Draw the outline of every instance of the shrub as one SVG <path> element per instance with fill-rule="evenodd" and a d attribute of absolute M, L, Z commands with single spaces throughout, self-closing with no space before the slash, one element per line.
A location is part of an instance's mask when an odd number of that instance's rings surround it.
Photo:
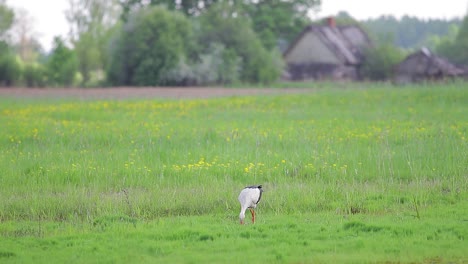
<path fill-rule="evenodd" d="M 281 60 L 277 53 L 266 50 L 258 37 L 252 29 L 250 22 L 245 17 L 235 16 L 236 12 L 223 4 L 219 4 L 211 7 L 209 11 L 200 17 L 200 29 L 197 36 L 200 47 L 213 47 L 213 43 L 221 43 L 229 52 L 225 56 L 234 58 L 239 56 L 241 67 L 239 79 L 244 82 L 261 83 L 266 83 L 274 81 L 280 76 L 283 65 L 276 63 Z"/>
<path fill-rule="evenodd" d="M 48 84 L 56 86 L 71 86 L 74 82 L 78 67 L 75 53 L 65 45 L 64 41 L 57 36 L 54 40 L 54 46 L 51 54 L 46 64 L 47 70 Z"/>
<path fill-rule="evenodd" d="M 168 77 L 181 60 L 187 56 L 192 33 L 190 24 L 187 18 L 177 12 L 173 12 L 161 7 L 151 7 L 146 9 L 142 9 L 132 14 L 129 18 L 128 22 L 121 28 L 120 32 L 116 35 L 111 43 L 110 59 L 109 66 L 107 70 L 110 83 L 117 85 L 136 85 L 140 86 L 161 85 L 166 85 L 171 84 L 172 79 Z"/>
<path fill-rule="evenodd" d="M 46 74 L 44 66 L 43 66 L 39 64 L 31 63 L 33 64 L 29 63 L 24 66 L 23 71 L 23 82 L 24 80 L 26 86 L 29 87 L 44 87 L 46 84 Z"/>
<path fill-rule="evenodd" d="M 361 68 L 361 74 L 363 78 L 373 80 L 380 80 L 378 81 L 386 80 L 391 78 L 393 74 L 393 70 L 394 66 L 403 60 L 404 56 L 402 52 L 397 48 L 391 44 L 385 43 L 366 49 L 365 54 L 365 60 Z"/>
<path fill-rule="evenodd" d="M 4 42 L 0 41 L 0 85 L 5 86 L 11 86 L 15 84 L 19 80 L 21 73 L 20 66 L 16 59 L 14 55 L 11 51 L 8 45 Z"/>
<path fill-rule="evenodd" d="M 167 83 L 172 83 L 178 85 L 202 85 L 223 84 L 234 83 L 239 81 L 241 66 L 241 59 L 231 50 L 225 48 L 224 45 L 217 43 L 213 43 L 207 53 L 201 54 L 199 60 L 191 64 L 188 63 L 187 60 L 181 60 L 175 68 L 167 73 L 164 77 Z"/>

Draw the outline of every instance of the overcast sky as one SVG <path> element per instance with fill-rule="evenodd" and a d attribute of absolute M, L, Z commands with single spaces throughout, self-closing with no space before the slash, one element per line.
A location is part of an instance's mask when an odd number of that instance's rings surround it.
<path fill-rule="evenodd" d="M 334 15 L 340 11 L 347 11 L 349 14 L 357 19 L 364 19 L 373 17 L 377 17 L 384 14 L 388 14 L 400 17 L 406 14 L 423 18 L 444 18 L 449 19 L 455 17 L 462 17 L 467 13 L 468 7 L 468 0 L 446 0 L 442 1 L 430 0 L 322 0 L 321 12 L 313 18 L 321 18 L 327 16 Z M 33 19 L 34 30 L 45 49 L 49 50 L 51 46 L 53 37 L 57 35 L 66 36 L 68 31 L 68 25 L 64 15 L 64 11 L 68 6 L 68 0 L 7 0 L 7 4 L 12 7 L 26 9 L 28 13 Z"/>

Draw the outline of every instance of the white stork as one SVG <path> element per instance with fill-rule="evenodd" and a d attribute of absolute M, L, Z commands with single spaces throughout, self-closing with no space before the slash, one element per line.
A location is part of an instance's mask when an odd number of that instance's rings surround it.
<path fill-rule="evenodd" d="M 259 202 L 261 198 L 263 190 L 262 189 L 262 185 L 257 185 L 253 186 L 249 186 L 244 188 L 240 193 L 238 199 L 241 205 L 241 209 L 239 217 L 240 217 L 240 224 L 244 224 L 245 214 L 245 210 L 249 209 L 252 215 L 252 222 L 255 223 L 255 212 L 254 210 Z"/>

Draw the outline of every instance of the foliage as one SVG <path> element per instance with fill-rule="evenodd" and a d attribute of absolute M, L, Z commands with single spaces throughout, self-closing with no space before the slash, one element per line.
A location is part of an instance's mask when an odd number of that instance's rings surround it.
<path fill-rule="evenodd" d="M 338 25 L 357 25 L 362 26 L 362 22 L 360 22 L 349 14 L 349 13 L 345 11 L 342 11 L 338 13 L 335 18 L 335 23 Z"/>
<path fill-rule="evenodd" d="M 197 16 L 209 9 L 214 5 L 219 4 L 225 4 L 227 1 L 217 0 L 193 1 L 181 0 L 151 0 L 147 1 L 139 0 L 122 0 L 120 3 L 123 10 L 122 17 L 125 21 L 131 12 L 136 9 L 145 8 L 146 5 L 161 5 L 171 10 L 177 10 L 182 12 L 188 16 Z M 240 8 L 249 7 L 257 8 L 261 6 L 271 5 L 277 8 L 287 8 L 294 12 L 298 17 L 300 16 L 305 17 L 311 8 L 315 8 L 320 4 L 320 0 L 291 0 L 285 1 L 245 0 L 247 1 L 231 2 L 227 4 Z"/>
<path fill-rule="evenodd" d="M 92 83 L 97 81 L 95 80 L 91 80 L 91 74 L 95 71 L 102 69 L 103 65 L 101 57 L 102 53 L 97 45 L 95 37 L 88 33 L 81 33 L 79 40 L 75 42 L 74 46 L 74 50 L 76 54 L 77 58 L 78 66 L 79 71 L 83 79 L 81 85 L 86 86 Z"/>
<path fill-rule="evenodd" d="M 319 6 L 320 1 L 314 0 L 294 0 L 296 1 L 269 0 L 244 1 L 243 8 L 252 22 L 252 27 L 265 47 L 269 50 L 276 49 L 279 45 L 281 49 L 285 49 L 285 45 L 281 47 L 280 42 L 291 43 L 297 36 L 311 21 L 308 15 L 309 11 Z"/>
<path fill-rule="evenodd" d="M 282 69 L 282 65 L 277 63 L 279 54 L 267 50 L 252 29 L 249 21 L 241 17 L 229 15 L 235 12 L 233 11 L 229 12 L 229 7 L 222 5 L 211 6 L 210 10 L 200 17 L 201 29 L 197 34 L 198 42 L 201 47 L 209 47 L 214 43 L 219 43 L 234 53 L 240 58 L 242 63 L 240 77 L 240 81 L 255 83 L 267 83 L 276 80 L 279 76 Z"/>
<path fill-rule="evenodd" d="M 76 56 L 73 50 L 67 47 L 64 42 L 60 37 L 55 37 L 54 41 L 54 45 L 50 55 L 46 64 L 47 72 L 47 80 L 49 85 L 58 86 L 71 86 L 74 82 L 75 77 L 77 70 L 77 65 Z"/>
<path fill-rule="evenodd" d="M 11 49 L 6 42 L 0 40 L 0 86 L 9 86 L 13 85 L 20 79 L 21 71 L 20 66 L 16 59 L 14 54 Z"/>
<path fill-rule="evenodd" d="M 234 83 L 239 81 L 240 77 L 242 61 L 240 57 L 233 50 L 227 49 L 221 44 L 213 43 L 210 49 L 208 54 L 203 54 L 201 57 L 201 61 L 197 69 L 197 76 L 207 76 L 200 82 L 203 84 L 223 84 Z"/>
<path fill-rule="evenodd" d="M 70 6 L 66 13 L 68 21 L 71 27 L 71 38 L 77 58 L 79 71 L 82 77 L 82 86 L 91 86 L 96 85 L 102 80 L 98 78 L 96 73 L 103 71 L 107 62 L 107 49 L 110 38 L 119 16 L 119 12 L 117 8 L 118 4 L 114 0 L 110 1 L 92 0 L 70 0 L 69 3 Z"/>
<path fill-rule="evenodd" d="M 290 0 L 286 1 L 278 0 L 260 0 L 232 1 L 230 2 L 217 0 L 199 1 L 155 0 L 146 1 L 138 0 L 127 0 L 121 2 L 123 10 L 122 14 L 123 20 L 127 19 L 132 10 L 142 8 L 146 8 L 146 4 L 153 5 L 162 5 L 166 7 L 170 10 L 176 10 L 182 12 L 189 17 L 197 17 L 209 11 L 213 7 L 222 5 L 231 9 L 226 8 L 222 11 L 229 16 L 234 15 L 241 16 L 252 21 L 251 27 L 257 34 L 265 48 L 269 50 L 277 48 L 280 43 L 290 43 L 304 27 L 311 22 L 307 13 L 313 9 L 317 8 L 320 4 L 320 0 Z"/>
<path fill-rule="evenodd" d="M 21 61 L 28 63 L 33 63 L 37 61 L 41 53 L 43 53 L 42 47 L 37 38 L 37 34 L 34 28 L 34 20 L 28 13 L 26 9 L 20 8 L 15 11 L 15 19 L 12 27 L 10 31 L 12 37 L 11 39 L 12 45 Z"/>
<path fill-rule="evenodd" d="M 7 6 L 4 0 L 0 0 L 0 86 L 10 86 L 19 80 L 20 74 L 20 67 L 11 48 L 8 43 L 7 31 L 11 28 L 14 20 L 14 13 L 12 9 Z"/>
<path fill-rule="evenodd" d="M 390 43 L 381 43 L 366 49 L 364 54 L 365 59 L 363 64 L 360 69 L 360 73 L 363 78 L 367 79 L 380 81 L 385 80 L 392 78 L 393 74 L 394 67 L 404 59 L 404 55 L 401 50 Z"/>
<path fill-rule="evenodd" d="M 110 59 L 108 71 L 108 79 L 116 85 L 136 85 L 140 86 L 157 85 L 168 85 L 167 79 L 164 78 L 169 72 L 175 68 L 180 60 L 187 57 L 189 52 L 192 35 L 190 23 L 183 15 L 168 10 L 160 7 L 152 7 L 133 13 L 130 17 L 128 21 L 122 28 L 113 41 L 110 53 Z"/>
<path fill-rule="evenodd" d="M 428 43 L 427 47 L 431 50 L 436 51 L 440 49 L 440 47 L 455 41 L 457 34 L 458 36 L 459 27 L 458 25 L 452 24 L 449 28 L 448 34 L 443 36 L 433 35 L 428 37 Z M 440 52 L 443 53 L 445 52 Z"/>
<path fill-rule="evenodd" d="M 13 10 L 6 5 L 4 0 L 0 0 L 0 41 L 5 40 L 6 35 L 5 37 L 7 31 L 9 30 L 13 23 L 14 19 L 14 14 Z"/>
<path fill-rule="evenodd" d="M 185 16 L 197 16 L 212 5 L 218 2 L 222 2 L 222 0 L 195 1 L 185 0 L 151 0 L 147 1 L 141 0 L 121 0 L 120 3 L 123 11 L 122 14 L 122 20 L 127 21 L 132 11 L 145 8 L 149 5 L 156 6 L 162 6 L 170 10 L 174 11 L 178 11 L 182 12 Z"/>
<path fill-rule="evenodd" d="M 46 72 L 45 68 L 46 67 L 41 64 L 35 63 L 28 63 L 24 65 L 22 73 L 22 78 L 24 82 L 27 87 L 42 87 L 46 86 Z"/>
<path fill-rule="evenodd" d="M 125 25 L 113 42 L 112 60 L 108 72 L 108 79 L 119 85 L 174 85 L 228 83 L 237 81 L 252 82 L 270 82 L 278 78 L 282 68 L 278 54 L 265 49 L 257 36 L 252 30 L 249 22 L 242 18 L 229 15 L 234 13 L 235 8 L 220 4 L 211 6 L 209 10 L 199 17 L 199 24 L 195 24 L 196 34 L 190 25 L 188 19 L 177 13 L 158 7 L 143 9 L 134 14 Z"/>
<path fill-rule="evenodd" d="M 213 43 L 206 53 L 199 55 L 199 61 L 189 65 L 186 60 L 181 60 L 177 66 L 166 74 L 164 77 L 168 83 L 172 83 L 178 85 L 204 85 L 223 84 L 234 83 L 238 81 L 241 69 L 241 59 L 231 50 L 226 49 L 222 44 L 217 43 Z"/>
<path fill-rule="evenodd" d="M 432 19 L 426 20 L 415 18 L 417 17 L 404 16 L 400 19 L 398 19 L 393 16 L 381 16 L 378 18 L 361 21 L 365 27 L 379 37 L 388 35 L 389 34 L 393 34 L 394 42 L 395 45 L 401 48 L 408 49 L 414 48 L 418 49 L 422 46 L 430 44 L 429 41 L 434 36 L 444 36 L 448 34 L 452 25 L 460 25 L 460 19 L 452 19 L 448 20 L 438 19 Z"/>
<path fill-rule="evenodd" d="M 464 19 L 456 36 L 455 39 L 447 39 L 441 42 L 437 47 L 437 52 L 441 55 L 446 57 L 453 62 L 457 64 L 461 64 L 468 65 L 468 14 Z"/>

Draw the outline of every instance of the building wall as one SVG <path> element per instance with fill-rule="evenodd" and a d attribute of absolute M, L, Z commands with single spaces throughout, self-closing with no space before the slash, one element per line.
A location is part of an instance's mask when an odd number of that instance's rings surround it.
<path fill-rule="evenodd" d="M 359 79 L 359 75 L 356 67 L 352 66 L 339 65 L 335 64 L 288 64 L 288 76 L 287 80 L 299 81 L 300 80 L 355 80 Z"/>
<path fill-rule="evenodd" d="M 462 71 L 455 68 L 450 68 L 456 66 L 445 65 L 441 65 L 442 61 L 437 58 L 430 58 L 422 53 L 417 53 L 410 56 L 397 66 L 395 73 L 394 82 L 401 84 L 426 80 L 439 80 L 450 77 L 455 77 L 461 75 Z"/>
<path fill-rule="evenodd" d="M 410 57 L 398 65 L 398 68 L 397 73 L 401 74 L 418 75 L 425 74 L 426 71 L 428 66 L 428 60 L 425 56 L 419 55 L 414 56 Z"/>

